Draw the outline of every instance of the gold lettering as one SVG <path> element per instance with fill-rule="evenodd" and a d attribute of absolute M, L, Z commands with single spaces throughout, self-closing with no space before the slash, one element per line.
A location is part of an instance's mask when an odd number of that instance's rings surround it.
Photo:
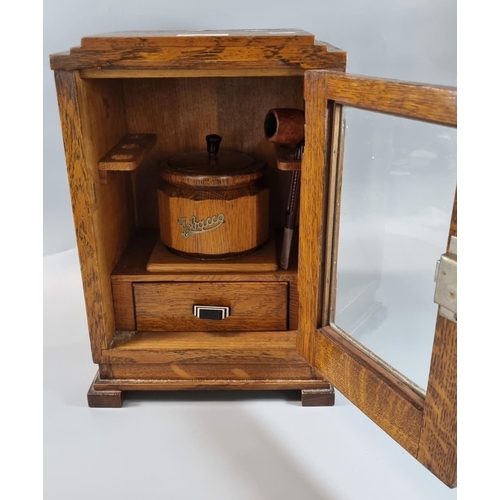
<path fill-rule="evenodd" d="M 191 216 L 190 220 L 190 224 L 187 223 L 187 217 L 179 217 L 177 220 L 178 224 L 184 228 L 181 234 L 185 239 L 189 238 L 193 234 L 198 234 L 210 231 L 216 229 L 226 222 L 225 216 L 222 212 L 221 214 L 212 216 L 205 219 L 197 220 L 195 215 Z"/>

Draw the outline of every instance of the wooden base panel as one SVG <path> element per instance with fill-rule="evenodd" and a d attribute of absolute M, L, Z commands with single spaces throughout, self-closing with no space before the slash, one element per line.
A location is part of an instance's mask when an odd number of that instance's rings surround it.
<path fill-rule="evenodd" d="M 209 363 L 203 362 L 170 363 L 166 364 L 156 363 L 116 363 L 107 366 L 105 372 L 101 371 L 101 377 L 110 380 L 146 380 L 151 381 L 164 380 L 180 382 L 185 381 L 217 381 L 227 387 L 227 381 L 231 382 L 236 381 L 240 382 L 251 381 L 280 381 L 313 379 L 310 368 L 306 365 L 288 364 L 284 362 L 268 364 L 259 364 L 255 362 L 244 363 L 227 360 L 226 364 L 222 361 Z"/>
<path fill-rule="evenodd" d="M 333 406 L 335 402 L 335 391 L 333 387 L 329 386 L 328 388 L 316 389 L 318 388 L 310 389 L 302 389 L 301 394 L 302 407 L 327 406 Z"/>
<path fill-rule="evenodd" d="M 307 379 L 303 380 L 152 380 L 130 379 L 103 379 L 97 374 L 88 392 L 88 403 L 89 407 L 103 408 L 108 407 L 116 408 L 122 406 L 125 391 L 172 391 L 195 390 L 302 390 L 302 406 L 333 406 L 333 390 L 327 381 Z"/>

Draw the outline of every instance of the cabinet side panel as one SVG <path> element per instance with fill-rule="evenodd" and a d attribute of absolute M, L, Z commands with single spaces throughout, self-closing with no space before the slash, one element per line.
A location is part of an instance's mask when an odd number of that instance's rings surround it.
<path fill-rule="evenodd" d="M 92 353 L 94 362 L 99 362 L 106 335 L 106 323 L 103 298 L 105 294 L 102 280 L 99 271 L 97 248 L 97 239 L 90 209 L 92 197 L 93 182 L 85 165 L 81 118 L 77 94 L 76 76 L 73 72 L 57 71 L 55 77 L 68 176 L 74 222 L 80 262 Z"/>
<path fill-rule="evenodd" d="M 103 271 L 108 277 L 119 259 L 135 228 L 135 211 L 132 178 L 128 172 L 107 172 L 107 180 L 105 184 L 99 182 L 98 162 L 127 132 L 123 96 L 123 86 L 121 80 L 83 80 L 77 76 L 76 80 L 81 117 L 85 163 L 93 185 L 93 201 L 91 211 L 99 243 L 99 249 L 103 259 Z"/>
<path fill-rule="evenodd" d="M 113 93 L 121 84 L 114 82 L 108 87 L 108 93 L 85 92 L 77 73 L 58 71 L 55 76 L 72 206 L 86 306 L 92 353 L 94 362 L 101 361 L 101 349 L 107 347 L 114 333 L 115 329 L 110 279 L 110 273 L 121 253 L 134 223 L 133 217 L 118 215 L 117 209 L 124 199 L 123 193 L 132 191 L 123 187 L 123 181 L 112 182 L 105 193 L 100 187 L 97 166 L 98 157 L 106 141 L 110 148 L 120 135 L 125 133 L 125 122 L 123 114 L 121 93 L 111 97 Z M 121 238 L 114 238 L 117 232 L 121 234 Z M 96 139 L 100 134 L 104 135 L 102 140 Z M 104 132 L 109 128 L 113 128 L 112 132 Z"/>

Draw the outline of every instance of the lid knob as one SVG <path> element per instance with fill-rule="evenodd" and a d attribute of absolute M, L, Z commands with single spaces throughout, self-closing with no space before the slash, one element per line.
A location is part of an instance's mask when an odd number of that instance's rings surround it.
<path fill-rule="evenodd" d="M 222 137 L 218 135 L 214 134 L 210 134 L 206 136 L 207 146 L 207 150 L 209 155 L 209 159 L 215 159 L 216 156 L 219 149 L 220 144 L 222 140 Z"/>

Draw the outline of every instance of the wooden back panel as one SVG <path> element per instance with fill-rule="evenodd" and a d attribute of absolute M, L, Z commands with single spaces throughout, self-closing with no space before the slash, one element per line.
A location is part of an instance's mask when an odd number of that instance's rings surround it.
<path fill-rule="evenodd" d="M 278 171 L 276 167 L 276 158 L 273 144 L 265 139 L 263 125 L 266 113 L 270 108 L 283 107 L 304 108 L 303 91 L 303 77 L 299 76 L 284 77 L 202 78 L 133 78 L 123 79 L 123 84 L 128 133 L 153 133 L 157 135 L 157 143 L 150 157 L 136 175 L 136 196 L 139 227 L 158 228 L 157 187 L 159 178 L 157 168 L 158 162 L 168 156 L 185 151 L 206 149 L 205 135 L 215 133 L 223 137 L 221 149 L 230 149 L 247 152 L 268 162 L 267 177 L 271 190 L 271 226 L 283 227 L 290 174 Z"/>

